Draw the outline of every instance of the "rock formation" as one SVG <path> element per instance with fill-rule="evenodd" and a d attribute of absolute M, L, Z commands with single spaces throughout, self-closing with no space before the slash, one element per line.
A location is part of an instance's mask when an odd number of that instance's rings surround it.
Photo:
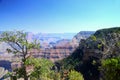
<path fill-rule="evenodd" d="M 116 28 L 102 29 L 97 31 L 91 36 L 86 39 L 87 40 L 83 39 L 81 40 L 79 45 L 75 51 L 68 57 L 62 60 L 61 62 L 62 66 L 63 66 L 67 69 L 74 69 L 78 71 L 82 72 L 83 76 L 84 76 L 85 80 L 100 80 L 101 76 L 99 69 L 99 67 L 101 64 L 101 60 L 104 59 L 115 57 L 116 57 L 120 56 L 120 27 L 114 27 Z"/>

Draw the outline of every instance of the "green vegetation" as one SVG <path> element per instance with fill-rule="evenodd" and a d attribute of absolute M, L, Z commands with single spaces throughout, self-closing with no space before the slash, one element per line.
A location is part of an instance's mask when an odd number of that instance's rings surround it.
<path fill-rule="evenodd" d="M 97 33 L 93 34 L 98 38 L 102 38 L 103 37 L 108 34 L 111 33 L 118 33 L 119 35 L 120 31 L 120 27 L 116 27 L 114 28 L 102 29 L 95 32 Z M 103 36 L 103 35 L 104 35 L 104 36 Z"/>
<path fill-rule="evenodd" d="M 69 57 L 65 58 L 59 62 L 62 66 L 63 69 L 72 70 L 77 66 L 82 63 L 83 51 L 81 49 L 77 48 L 73 53 L 73 55 L 72 53 Z"/>
<path fill-rule="evenodd" d="M 95 38 L 97 37 L 93 35 L 89 37 L 94 41 L 98 40 Z"/>
<path fill-rule="evenodd" d="M 102 46 L 102 44 L 99 44 L 97 46 L 99 50 Z"/>
<path fill-rule="evenodd" d="M 120 31 L 120 27 L 116 27 L 118 28 L 114 28 L 98 30 L 95 34 L 91 36 L 85 41 L 84 45 L 83 46 L 81 42 L 79 46 L 69 57 L 68 57 L 64 59 L 61 62 L 62 67 L 63 65 L 63 69 L 68 69 L 70 71 L 74 69 L 77 71 L 82 73 L 84 77 L 85 80 L 116 80 L 120 80 L 120 58 L 109 58 L 111 57 L 115 57 L 120 56 L 118 53 L 120 52 L 120 44 L 119 39 Z M 117 54 L 113 55 L 114 51 Z M 101 69 L 98 68 L 102 67 L 101 68 Z M 101 61 L 102 59 L 102 63 Z M 105 53 L 107 54 L 104 54 Z"/>
<path fill-rule="evenodd" d="M 33 70 L 30 75 L 30 79 L 33 80 L 33 79 L 36 80 L 49 80 L 53 79 L 55 74 L 53 70 L 50 69 L 52 68 L 54 64 L 50 61 L 46 59 L 40 59 L 34 58 L 30 58 L 30 59 L 26 61 L 26 65 L 30 65 L 33 66 Z"/>
<path fill-rule="evenodd" d="M 94 60 L 92 62 L 93 65 L 96 65 L 97 62 Z"/>
<path fill-rule="evenodd" d="M 22 31 L 9 31 L 2 33 L 0 36 L 0 40 L 1 42 L 5 42 L 10 45 L 12 49 L 10 49 L 10 48 L 6 50 L 9 52 L 11 52 L 17 55 L 18 54 L 23 56 L 21 56 L 22 58 L 22 64 L 23 62 L 22 66 L 23 65 L 21 69 L 22 69 L 23 73 L 22 72 L 24 80 L 28 80 L 28 74 L 27 76 L 26 65 L 25 63 L 27 59 L 26 55 L 27 56 L 28 55 L 28 51 L 33 48 L 35 48 L 39 49 L 40 45 L 39 42 L 36 41 L 36 40 L 30 43 L 27 39 L 27 37 L 26 33 L 25 33 Z"/>
<path fill-rule="evenodd" d="M 26 65 L 30 65 L 33 66 L 33 71 L 30 72 L 30 76 L 29 74 L 31 80 L 63 80 L 61 79 L 66 80 L 84 80 L 84 79 L 81 73 L 78 72 L 74 70 L 68 71 L 70 70 L 61 70 L 58 72 L 57 72 L 53 69 L 51 68 L 54 66 L 55 66 L 52 62 L 46 59 L 41 58 L 43 59 L 31 58 L 30 58 L 26 61 Z"/>
<path fill-rule="evenodd" d="M 104 60 L 102 60 L 102 64 L 101 69 L 103 71 L 105 80 L 120 80 L 120 57 L 118 58 L 112 58 Z"/>
<path fill-rule="evenodd" d="M 81 73 L 77 72 L 78 71 L 71 70 L 68 75 L 69 80 L 84 80 L 84 79 Z"/>
<path fill-rule="evenodd" d="M 119 40 L 116 44 L 117 47 L 120 47 L 120 42 Z"/>

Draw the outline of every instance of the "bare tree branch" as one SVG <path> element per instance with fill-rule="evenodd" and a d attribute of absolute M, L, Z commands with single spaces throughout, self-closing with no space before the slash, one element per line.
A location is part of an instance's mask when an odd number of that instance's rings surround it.
<path fill-rule="evenodd" d="M 21 51 L 16 48 L 11 44 L 10 43 L 10 42 L 7 43 L 16 51 L 22 53 Z"/>

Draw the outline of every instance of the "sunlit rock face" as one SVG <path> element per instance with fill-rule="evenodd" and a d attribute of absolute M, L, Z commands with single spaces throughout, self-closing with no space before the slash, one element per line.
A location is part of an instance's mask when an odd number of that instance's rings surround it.
<path fill-rule="evenodd" d="M 81 39 L 86 39 L 91 36 L 91 35 L 95 33 L 94 31 L 81 31 L 75 35 L 72 40 L 72 43 L 76 45 L 77 47 L 79 44 Z"/>

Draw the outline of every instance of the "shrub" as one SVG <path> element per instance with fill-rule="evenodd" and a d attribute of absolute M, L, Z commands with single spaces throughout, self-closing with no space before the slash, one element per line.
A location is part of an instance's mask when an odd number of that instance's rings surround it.
<path fill-rule="evenodd" d="M 71 70 L 68 75 L 69 80 L 84 80 L 84 79 L 81 73 L 77 72 L 78 71 Z"/>
<path fill-rule="evenodd" d="M 102 61 L 102 65 L 101 70 L 103 71 L 104 77 L 105 80 L 120 80 L 120 58 L 109 58 L 111 59 L 107 59 Z"/>
<path fill-rule="evenodd" d="M 91 38 L 94 42 L 95 41 L 97 40 L 95 36 L 93 35 L 92 34 Z"/>

